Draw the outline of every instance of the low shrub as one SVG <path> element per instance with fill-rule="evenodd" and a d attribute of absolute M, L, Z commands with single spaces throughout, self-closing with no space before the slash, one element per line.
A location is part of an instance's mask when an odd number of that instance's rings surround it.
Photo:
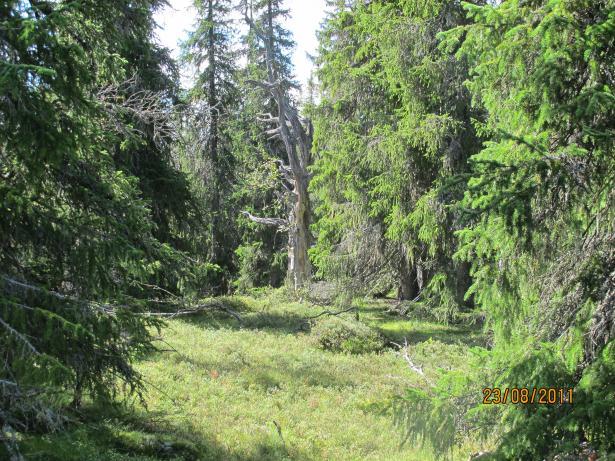
<path fill-rule="evenodd" d="M 315 342 L 320 348 L 336 352 L 345 352 L 355 354 L 374 352 L 384 349 L 385 343 L 381 335 L 364 324 L 358 321 L 335 317 L 326 317 L 316 321 L 311 330 L 311 334 Z"/>

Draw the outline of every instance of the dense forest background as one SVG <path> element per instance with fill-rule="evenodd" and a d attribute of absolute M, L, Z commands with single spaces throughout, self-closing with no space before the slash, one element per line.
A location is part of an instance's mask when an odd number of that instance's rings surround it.
<path fill-rule="evenodd" d="M 481 323 L 488 344 L 475 350 L 475 374 L 445 373 L 428 391 L 409 388 L 398 407 L 407 433 L 445 453 L 465 434 L 499 435 L 492 455 L 504 459 L 543 459 L 588 443 L 601 455 L 615 452 L 615 68 L 615 3 L 611 0 L 504 0 L 500 2 L 441 0 L 331 0 L 321 28 L 314 75 L 306 89 L 298 86 L 291 63 L 292 33 L 283 26 L 288 13 L 282 0 L 195 0 L 196 20 L 178 63 L 155 41 L 154 13 L 165 4 L 162 0 L 7 1 L 0 2 L 0 437 L 7 455 L 20 460 L 19 441 L 22 434 L 60 430 L 84 402 L 111 402 L 130 395 L 141 396 L 148 386 L 134 366 L 135 359 L 156 349 L 157 332 L 164 328 L 163 314 L 196 308 L 204 298 L 250 292 L 266 286 L 283 287 L 289 299 L 311 299 L 329 291 L 328 303 L 349 307 L 356 297 L 395 298 L 396 315 L 424 314 L 443 324 Z M 485 406 L 476 395 L 489 384 L 505 388 L 574 388 L 574 404 Z M 179 67 L 196 69 L 192 89 L 180 88 Z"/>

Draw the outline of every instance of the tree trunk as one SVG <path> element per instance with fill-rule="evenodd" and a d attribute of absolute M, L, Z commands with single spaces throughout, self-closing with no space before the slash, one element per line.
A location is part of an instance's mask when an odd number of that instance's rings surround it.
<path fill-rule="evenodd" d="M 398 300 L 413 300 L 419 295 L 419 286 L 417 278 L 417 271 L 416 267 L 410 265 L 406 255 L 402 255 L 399 271 L 399 283 L 397 296 Z"/>
<path fill-rule="evenodd" d="M 297 178 L 295 180 L 296 188 L 295 186 L 296 201 L 294 205 L 290 219 L 288 258 L 288 272 L 295 290 L 302 288 L 308 283 L 311 277 L 311 265 L 309 259 L 308 252 L 311 241 L 311 236 L 309 228 L 310 222 L 310 206 L 308 190 L 308 177 Z"/>
<path fill-rule="evenodd" d="M 212 212 L 211 221 L 209 260 L 217 264 L 219 256 L 219 244 L 218 240 L 220 197 L 220 180 L 218 152 L 218 143 L 219 139 L 218 126 L 219 122 L 218 109 L 218 100 L 216 80 L 215 81 L 216 71 L 215 38 L 213 0 L 208 0 L 208 53 L 209 67 L 207 88 L 208 100 L 208 104 L 210 112 L 210 133 L 208 145 L 208 152 L 212 170 L 212 175 L 214 182 L 212 189 L 212 199 L 211 208 Z"/>
<path fill-rule="evenodd" d="M 464 300 L 466 293 L 472 284 L 472 280 L 470 274 L 470 264 L 467 262 L 461 262 L 457 264 L 456 275 L 456 298 L 459 306 L 463 306 L 467 304 L 469 306 L 473 306 L 473 297 L 472 295 L 468 301 Z"/>
<path fill-rule="evenodd" d="M 277 127 L 267 133 L 282 140 L 288 159 L 288 165 L 279 159 L 279 169 L 284 181 L 284 187 L 292 198 L 292 206 L 287 220 L 281 226 L 278 218 L 256 218 L 245 212 L 253 221 L 283 227 L 288 233 L 288 276 L 295 290 L 303 287 L 311 280 L 311 266 L 309 261 L 308 252 L 311 242 L 311 235 L 309 230 L 311 210 L 308 189 L 310 177 L 308 167 L 311 161 L 311 154 L 313 130 L 311 122 L 300 117 L 296 109 L 291 106 L 287 93 L 286 82 L 280 81 L 276 71 L 275 62 L 274 41 L 271 2 L 268 1 L 268 19 L 265 32 L 261 29 L 245 11 L 245 19 L 265 45 L 267 69 L 267 82 L 251 82 L 268 90 L 278 106 L 278 117 L 270 116 L 263 121 L 276 123 Z"/>

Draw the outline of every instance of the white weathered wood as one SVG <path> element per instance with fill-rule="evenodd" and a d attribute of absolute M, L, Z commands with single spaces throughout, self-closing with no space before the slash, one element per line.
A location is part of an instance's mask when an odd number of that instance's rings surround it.
<path fill-rule="evenodd" d="M 284 186 L 293 202 L 288 219 L 255 217 L 247 212 L 242 212 L 252 221 L 267 225 L 275 225 L 288 232 L 288 273 L 294 289 L 298 290 L 311 280 L 311 267 L 308 255 L 308 250 L 311 243 L 310 223 L 311 209 L 308 190 L 310 176 L 308 169 L 311 159 L 313 132 L 311 121 L 300 117 L 297 110 L 291 104 L 288 97 L 285 83 L 276 76 L 274 71 L 272 41 L 273 33 L 270 21 L 268 31 L 263 31 L 253 20 L 246 9 L 244 16 L 247 23 L 261 39 L 265 46 L 268 81 L 249 80 L 249 83 L 267 90 L 275 100 L 278 108 L 278 117 L 268 114 L 260 114 L 258 119 L 266 123 L 274 123 L 276 127 L 267 131 L 266 134 L 283 142 L 288 159 L 289 165 L 285 165 L 280 159 L 279 170 L 285 182 Z"/>

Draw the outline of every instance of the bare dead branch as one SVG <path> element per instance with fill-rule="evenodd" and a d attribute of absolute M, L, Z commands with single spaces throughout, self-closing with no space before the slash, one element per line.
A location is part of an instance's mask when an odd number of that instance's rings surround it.
<path fill-rule="evenodd" d="M 402 346 L 396 343 L 392 342 L 391 343 L 399 348 L 400 354 L 408 364 L 411 370 L 421 375 L 421 376 L 425 376 L 422 367 L 415 365 L 412 361 L 409 355 L 409 347 L 408 342 L 406 337 L 404 337 L 404 345 Z"/>
<path fill-rule="evenodd" d="M 288 226 L 288 221 L 284 219 L 280 218 L 269 218 L 257 217 L 253 215 L 247 211 L 242 211 L 241 213 L 252 221 L 260 224 L 284 228 Z"/>
<path fill-rule="evenodd" d="M 167 95 L 161 91 L 157 92 L 148 90 L 139 89 L 138 77 L 134 75 L 120 84 L 109 84 L 99 88 L 95 96 L 106 115 L 104 123 L 106 129 L 126 137 L 137 136 L 143 136 L 148 132 L 157 144 L 166 144 L 170 141 L 175 140 L 179 131 L 174 122 L 175 116 L 174 109 L 165 100 Z M 132 119 L 130 123 L 125 120 L 127 118 Z"/>
<path fill-rule="evenodd" d="M 263 114 L 259 114 L 257 117 L 257 121 L 268 123 L 279 123 L 279 117 L 274 116 L 270 113 L 265 113 Z"/>
<path fill-rule="evenodd" d="M 336 312 L 328 311 L 324 311 L 314 316 L 306 317 L 306 319 L 312 320 L 320 317 L 325 315 L 334 316 L 338 316 L 344 313 L 350 312 L 352 311 L 356 311 L 356 307 L 352 307 Z"/>
<path fill-rule="evenodd" d="M 169 313 L 161 312 L 147 312 L 140 315 L 164 318 L 172 318 L 184 316 L 196 315 L 214 310 L 222 311 L 232 316 L 240 322 L 243 322 L 242 317 L 235 311 L 217 302 L 199 305 L 191 309 L 187 309 Z"/>
<path fill-rule="evenodd" d="M 282 82 L 280 81 L 266 82 L 258 80 L 249 79 L 245 81 L 247 82 L 246 83 L 256 86 L 260 87 L 269 91 L 276 89 L 280 86 L 281 86 Z"/>

